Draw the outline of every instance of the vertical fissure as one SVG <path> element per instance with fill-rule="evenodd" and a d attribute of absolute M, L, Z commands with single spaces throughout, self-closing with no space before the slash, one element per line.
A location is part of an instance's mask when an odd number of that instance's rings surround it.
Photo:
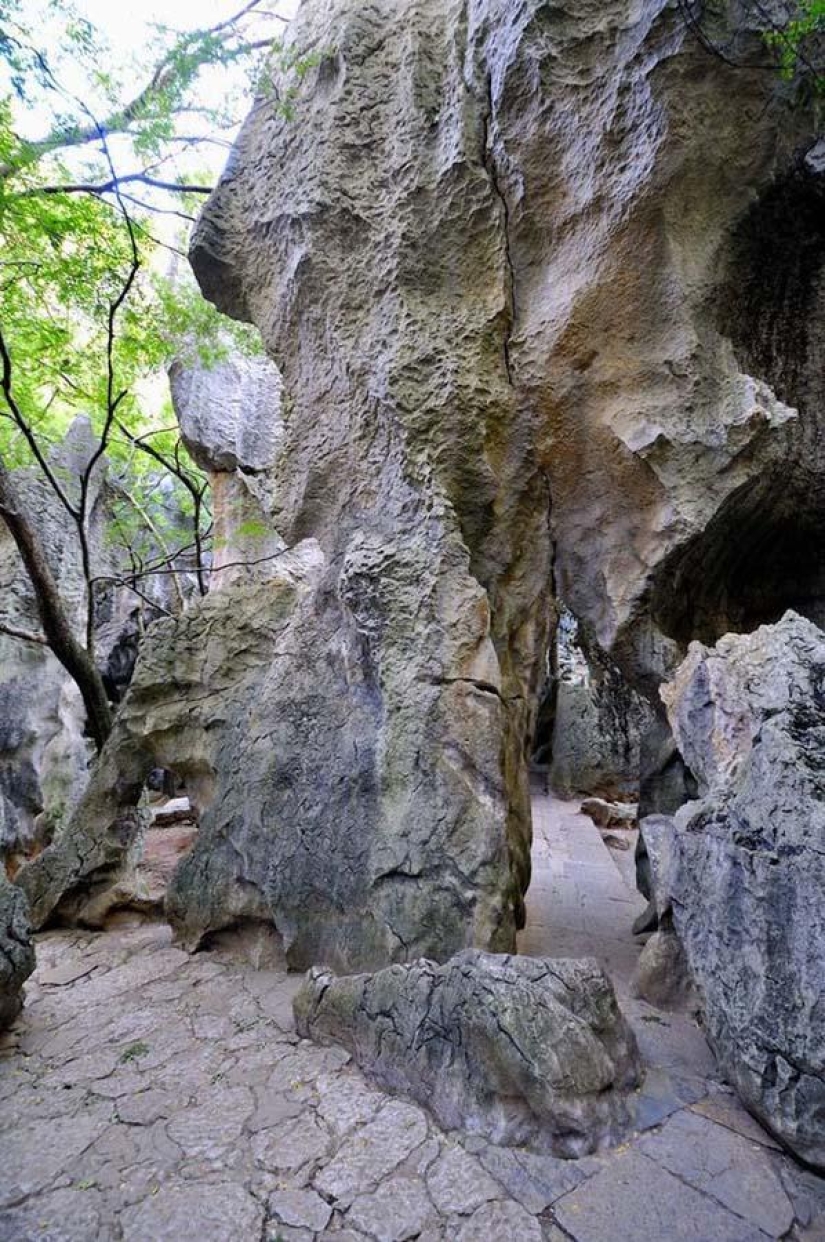
<path fill-rule="evenodd" d="M 516 301 L 516 283 L 511 244 L 511 216 L 510 207 L 502 185 L 492 145 L 492 133 L 494 110 L 492 75 L 488 72 L 485 78 L 485 107 L 482 120 L 482 163 L 488 175 L 492 191 L 501 208 L 506 276 L 507 321 L 502 345 L 505 371 L 509 385 L 514 386 L 512 363 L 512 337 L 517 312 Z"/>

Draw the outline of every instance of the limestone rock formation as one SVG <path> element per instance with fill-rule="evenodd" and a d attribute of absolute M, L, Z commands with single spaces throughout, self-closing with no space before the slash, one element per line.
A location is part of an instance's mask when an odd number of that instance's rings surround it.
<path fill-rule="evenodd" d="M 825 1167 L 825 904 L 825 783 L 822 778 L 825 749 L 825 632 L 790 611 L 780 622 L 746 635 L 728 635 L 710 649 L 696 643 L 663 693 L 676 740 L 699 784 L 699 797 L 670 816 L 653 816 L 643 821 L 659 914 L 671 917 L 702 999 L 707 1034 L 722 1068 L 747 1105 L 771 1131 L 809 1163 Z"/>
<path fill-rule="evenodd" d="M 85 733 L 85 714 L 79 690 L 47 646 L 15 638 L 14 631 L 37 633 L 41 627 L 34 593 L 16 547 L 4 524 L 0 524 L 0 857 L 16 858 L 41 848 L 67 818 L 85 787 L 95 748 Z M 153 614 L 152 602 L 172 608 L 170 579 L 158 576 L 143 583 L 143 600 L 124 589 L 113 589 L 99 581 L 96 593 L 95 651 L 110 699 L 119 702 L 130 680 L 146 619 Z M 78 632 L 83 632 L 86 619 L 86 588 L 79 541 L 62 505 L 37 467 L 23 467 L 14 472 L 15 484 L 40 534 L 66 610 Z M 94 473 L 89 494 L 88 532 L 92 573 L 102 578 L 117 573 L 121 566 L 117 546 L 110 536 L 117 495 L 107 478 L 108 462 L 104 456 Z M 51 450 L 51 465 L 70 494 L 98 443 L 86 418 L 75 419 L 63 443 Z M 158 489 L 157 521 L 164 503 L 172 506 L 161 485 Z M 140 528 L 151 539 L 156 538 L 147 526 Z"/>
<path fill-rule="evenodd" d="M 316 60 L 296 82 L 289 69 L 257 103 L 192 238 L 191 259 L 203 292 L 228 314 L 254 322 L 284 382 L 277 450 L 266 460 L 267 518 L 275 545 L 319 549 L 286 622 L 281 585 L 200 607 L 176 629 L 160 627 L 93 788 L 103 810 L 76 820 L 34 903 L 37 921 L 82 891 L 101 838 L 113 849 L 101 871 L 114 875 L 117 809 L 135 788 L 127 739 L 186 767 L 201 753 L 213 798 L 169 899 L 175 924 L 191 945 L 236 919 L 271 917 L 290 945 L 293 965 L 319 960 L 352 969 L 476 947 L 512 949 L 529 875 L 529 808 L 525 764 L 552 611 L 551 582 L 637 688 L 651 695 L 691 638 L 754 623 L 796 601 L 814 614 L 822 599 L 820 520 L 825 498 L 814 442 L 821 380 L 814 332 L 824 286 L 816 284 L 820 172 L 805 158 L 813 123 L 768 76 L 709 57 L 668 1 L 585 0 L 573 13 L 543 0 L 306 0 L 287 37 Z M 767 230 L 781 242 L 769 264 L 759 246 Z M 239 462 L 234 417 L 224 447 Z M 788 351 L 770 352 L 789 321 Z M 278 103 L 278 89 L 290 91 L 290 117 Z"/>
<path fill-rule="evenodd" d="M 270 575 L 275 557 L 285 545 L 273 527 L 271 511 L 274 501 L 270 480 L 283 430 L 280 414 L 281 380 L 276 367 L 267 357 L 235 355 L 211 368 L 189 361 L 176 361 L 169 371 L 170 390 L 183 441 L 192 457 L 209 477 L 214 530 L 210 590 L 216 590 L 234 581 L 260 580 Z"/>
<path fill-rule="evenodd" d="M 596 794 L 609 798 L 632 796 L 638 789 L 641 740 L 653 721 L 653 712 L 647 700 L 638 693 L 566 608 L 561 606 L 551 656 L 551 673 L 538 709 L 534 766 L 546 767 L 549 786 L 566 798 L 577 793 Z"/>
<path fill-rule="evenodd" d="M 666 1010 L 699 1007 L 681 941 L 669 921 L 650 936 L 641 951 L 631 983 L 632 994 L 642 998 L 654 1006 Z"/>
<path fill-rule="evenodd" d="M 95 924 L 128 892 L 130 868 L 139 845 L 137 807 L 146 777 L 157 766 L 182 776 L 201 821 L 197 841 L 178 869 L 167 900 L 170 917 L 183 942 L 194 948 L 207 936 L 244 920 L 274 922 L 295 969 L 322 960 L 341 970 L 376 966 L 405 955 L 445 955 L 474 942 L 507 944 L 512 934 L 508 861 L 502 836 L 488 829 L 468 778 L 449 753 L 426 789 L 423 755 L 436 759 L 444 729 L 461 727 L 469 749 L 479 733 L 497 747 L 501 701 L 492 690 L 481 695 L 457 676 L 438 713 L 432 705 L 443 694 L 440 684 L 408 682 L 406 730 L 388 731 L 378 751 L 369 742 L 380 737 L 382 705 L 367 664 L 352 663 L 355 626 L 338 630 L 339 612 L 318 625 L 317 596 L 328 567 L 318 544 L 309 540 L 275 561 L 277 573 L 265 583 L 230 585 L 194 605 L 178 620 L 157 623 L 144 644 L 129 694 L 78 810 L 52 848 L 22 870 L 19 881 L 29 895 L 36 926 L 58 914 Z M 394 583 L 382 583 L 388 627 L 394 623 Z M 454 671 L 461 673 L 461 630 L 455 638 Z M 419 763 L 421 785 L 408 788 L 406 779 Z M 431 641 L 450 644 L 449 630 L 437 630 Z M 427 567 L 421 550 L 419 583 L 426 581 Z M 444 601 L 444 626 L 449 626 L 451 601 Z M 399 650 L 394 676 L 405 677 Z"/>
<path fill-rule="evenodd" d="M 22 892 L 7 880 L 4 869 L 0 865 L 0 1031 L 14 1021 L 22 1006 L 22 990 L 24 982 L 35 968 L 35 956 L 28 917 L 26 900 Z"/>
<path fill-rule="evenodd" d="M 822 471 L 808 449 L 819 415 L 823 380 L 814 343 L 821 316 L 821 174 L 804 156 L 815 135 L 813 115 L 790 110 L 772 79 L 744 69 L 735 73 L 737 108 L 731 108 L 732 72 L 699 46 L 666 0 L 629 10 L 623 3 L 586 3 L 573 16 L 540 0 L 414 0 L 374 4 L 304 3 L 290 36 L 295 46 L 328 50 L 296 95 L 295 121 L 283 121 L 274 101 L 257 107 L 193 239 L 193 264 L 206 293 L 228 312 L 255 321 L 281 369 L 295 416 L 285 444 L 286 522 L 306 516 L 319 536 L 339 506 L 320 501 L 310 444 L 323 448 L 324 478 L 336 478 L 342 451 L 393 411 L 410 452 L 421 449 L 454 507 L 476 573 L 496 606 L 510 521 L 517 516 L 522 544 L 537 537 L 533 511 L 545 476 L 551 489 L 559 591 L 607 652 L 614 652 L 650 690 L 679 659 L 684 641 L 767 619 L 789 603 L 814 608 L 822 592 L 822 556 L 813 535 L 823 511 Z M 478 382 L 458 378 L 472 360 L 475 378 L 491 372 L 487 401 L 474 410 Z M 336 411 L 329 441 L 316 438 L 326 409 Z M 766 234 L 778 240 L 769 264 L 759 247 Z"/>
<path fill-rule="evenodd" d="M 462 1129 L 505 1145 L 526 1145 L 572 1158 L 619 1140 L 629 1122 L 627 1092 L 639 1082 L 639 1061 L 634 1037 L 619 1010 L 611 984 L 595 960 L 543 959 L 497 956 L 468 949 L 441 966 L 425 960 L 364 975 L 338 978 L 320 967 L 310 971 L 293 1004 L 299 1033 L 321 1042 L 338 1042 L 351 1051 L 357 1063 L 384 1087 L 408 1095 L 429 1108 L 446 1130 Z"/>

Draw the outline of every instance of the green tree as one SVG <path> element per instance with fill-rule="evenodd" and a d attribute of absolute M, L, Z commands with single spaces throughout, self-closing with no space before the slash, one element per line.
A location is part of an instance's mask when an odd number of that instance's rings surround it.
<path fill-rule="evenodd" d="M 193 554 L 201 589 L 205 589 L 204 557 L 210 528 L 206 482 L 184 451 L 167 406 L 141 395 L 146 382 L 186 348 L 205 360 L 218 359 L 231 339 L 235 348 L 257 350 L 254 334 L 221 318 L 168 263 L 181 255 L 180 225 L 190 223 L 197 200 L 210 191 L 213 174 L 199 171 L 212 150 L 224 148 L 256 82 L 271 80 L 270 63 L 278 63 L 282 80 L 299 79 L 306 66 L 284 51 L 276 35 L 283 21 L 254 0 L 216 26 L 185 32 L 156 27 L 151 48 L 142 50 L 139 60 L 154 66 L 136 91 L 131 65 L 116 65 L 103 37 L 67 0 L 0 0 L 0 514 L 15 541 L 37 599 L 42 633 L 16 637 L 47 643 L 80 688 L 94 741 L 100 749 L 112 726 L 112 711 L 94 653 L 96 581 L 90 547 L 90 500 L 95 473 L 106 460 L 123 496 L 116 525 L 126 561 L 122 581 L 138 593 L 147 574 L 172 573 L 182 554 Z M 79 633 L 58 588 L 49 555 L 12 473 L 23 464 L 38 468 L 62 506 L 77 538 L 87 589 L 85 624 Z M 93 450 L 74 478 L 66 478 L 51 465 L 50 445 L 61 440 L 78 413 L 87 417 L 95 435 Z M 162 529 L 150 502 L 160 471 L 172 478 L 191 522 L 188 540 L 178 529 Z M 200 89 L 203 75 L 236 70 L 216 104 Z M 24 108 L 44 120 L 42 134 L 26 136 L 18 120 Z M 32 43 L 28 30 L 45 31 L 42 43 Z M 290 107 L 288 88 L 276 106 Z"/>
<path fill-rule="evenodd" d="M 825 0 L 786 0 L 781 5 L 765 0 L 741 0 L 734 6 L 726 0 L 676 0 L 683 21 L 706 50 L 734 68 L 762 69 L 795 84 L 801 98 L 807 99 L 825 96 Z M 761 31 L 766 56 L 754 56 L 752 52 L 743 53 L 740 38 L 743 29 Z"/>

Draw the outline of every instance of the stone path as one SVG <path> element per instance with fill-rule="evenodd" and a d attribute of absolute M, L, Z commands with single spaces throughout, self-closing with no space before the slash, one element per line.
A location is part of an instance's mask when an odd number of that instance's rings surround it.
<path fill-rule="evenodd" d="M 274 969 L 256 971 L 221 950 L 190 958 L 170 945 L 169 929 L 156 924 L 124 926 L 103 935 L 56 931 L 38 937 L 39 966 L 22 1020 L 0 1043 L 0 1236 L 1 1242 L 291 1242 L 419 1239 L 423 1242 L 649 1242 L 825 1238 L 825 1184 L 787 1159 L 714 1078 L 712 1064 L 694 1024 L 626 999 L 636 949 L 627 929 L 637 903 L 592 824 L 570 805 L 536 798 L 535 878 L 521 951 L 559 955 L 593 952 L 610 967 L 651 1068 L 638 1102 L 639 1134 L 617 1151 L 567 1162 L 442 1133 L 421 1109 L 373 1089 L 338 1049 L 319 1049 L 296 1038 L 290 1005 L 298 980 Z"/>

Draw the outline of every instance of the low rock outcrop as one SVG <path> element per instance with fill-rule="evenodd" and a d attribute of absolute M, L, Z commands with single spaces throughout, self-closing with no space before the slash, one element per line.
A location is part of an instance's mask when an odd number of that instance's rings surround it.
<path fill-rule="evenodd" d="M 643 821 L 658 912 L 675 927 L 702 999 L 707 1034 L 724 1073 L 763 1124 L 806 1161 L 825 1168 L 825 769 L 825 634 L 809 621 L 788 612 L 780 622 L 746 635 L 728 635 L 710 649 L 696 643 L 663 694 L 679 749 L 699 783 L 699 796 L 671 816 L 653 816 Z"/>
<path fill-rule="evenodd" d="M 0 865 L 0 1030 L 10 1025 L 22 1009 L 22 994 L 23 984 L 35 968 L 35 956 L 27 910 L 26 900 L 22 892 L 7 880 L 4 869 Z"/>
<path fill-rule="evenodd" d="M 409 956 L 447 957 L 474 942 L 506 947 L 512 937 L 511 877 L 503 829 L 502 790 L 479 787 L 460 756 L 487 737 L 486 763 L 497 763 L 502 703 L 498 694 L 466 680 L 478 651 L 464 646 L 465 630 L 450 625 L 451 601 L 442 599 L 442 622 L 429 635 L 454 677 L 448 687 L 402 662 L 403 647 L 387 673 L 407 685 L 408 701 L 394 726 L 384 726 L 385 709 L 370 661 L 354 663 L 357 627 L 341 610 L 317 616 L 318 590 L 329 568 L 317 543 L 309 540 L 277 559 L 267 582 L 229 585 L 191 606 L 178 620 L 158 622 L 144 643 L 130 690 L 78 809 L 53 846 L 19 873 L 38 927 L 58 914 L 95 924 L 127 886 L 140 841 L 137 808 L 148 772 L 160 766 L 181 776 L 199 818 L 198 840 L 178 868 L 168 894 L 168 914 L 182 942 L 194 949 L 211 934 L 245 920 L 269 921 L 283 937 L 289 965 L 301 969 L 322 960 L 343 971 L 376 967 Z M 398 624 L 394 581 L 369 578 L 387 627 Z M 422 548 L 418 554 L 416 586 L 439 581 Z M 486 614 L 477 592 L 478 641 L 484 651 Z M 359 589 L 354 549 L 348 575 L 353 601 Z M 497 832 L 489 808 L 500 810 Z"/>
<path fill-rule="evenodd" d="M 619 1010 L 611 984 L 595 960 L 538 959 L 491 955 L 472 950 L 459 954 L 442 966 L 425 960 L 364 975 L 338 978 L 319 967 L 310 971 L 293 1004 L 299 1033 L 320 1042 L 337 1042 L 349 1049 L 362 1069 L 386 1088 L 404 1093 L 430 1109 L 444 1129 L 472 1131 L 502 1145 L 525 1145 L 573 1158 L 619 1140 L 630 1120 L 626 1093 L 637 1084 L 640 1070 L 635 1040 Z"/>

